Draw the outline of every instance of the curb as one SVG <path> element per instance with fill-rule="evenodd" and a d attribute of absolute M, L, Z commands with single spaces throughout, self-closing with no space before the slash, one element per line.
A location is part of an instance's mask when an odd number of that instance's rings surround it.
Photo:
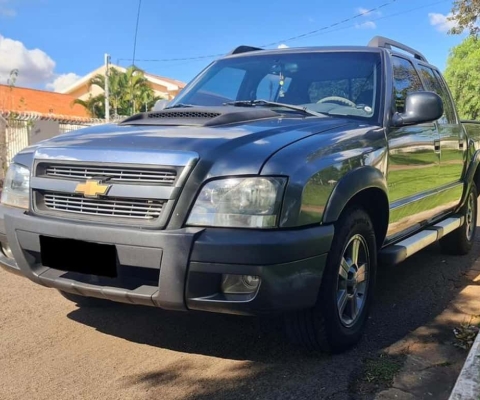
<path fill-rule="evenodd" d="M 464 365 L 453 389 L 449 398 L 449 400 L 475 400 L 480 399 L 480 332 L 476 337 L 476 338 L 470 350 Z"/>

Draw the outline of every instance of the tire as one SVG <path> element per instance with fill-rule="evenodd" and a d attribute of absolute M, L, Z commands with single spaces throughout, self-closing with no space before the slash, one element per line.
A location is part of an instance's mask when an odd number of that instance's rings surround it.
<path fill-rule="evenodd" d="M 473 245 L 475 237 L 477 224 L 478 203 L 477 202 L 478 192 L 475 184 L 473 181 L 466 201 L 459 213 L 465 218 L 463 225 L 440 240 L 441 249 L 443 253 L 453 255 L 465 255 L 469 253 Z"/>
<path fill-rule="evenodd" d="M 68 300 L 75 303 L 81 307 L 112 307 L 115 303 L 110 300 L 83 296 L 70 293 L 69 292 L 59 291 L 62 296 Z"/>
<path fill-rule="evenodd" d="M 373 297 L 375 283 L 377 262 L 377 254 L 375 232 L 369 215 L 362 208 L 350 208 L 344 212 L 335 225 L 336 231 L 327 260 L 316 304 L 313 308 L 291 313 L 285 316 L 285 326 L 287 335 L 294 343 L 299 344 L 309 350 L 334 353 L 344 351 L 358 342 L 363 334 Z M 354 298 L 358 300 L 363 289 L 362 301 L 357 316 L 353 318 L 352 307 Z M 365 276 L 364 285 L 354 279 L 360 268 L 356 264 L 364 266 Z M 358 246 L 360 250 L 355 261 L 353 259 L 353 246 Z M 344 300 L 347 296 L 347 304 L 340 313 L 340 299 Z M 346 275 L 351 280 L 345 280 Z M 341 265 L 345 266 L 340 270 Z M 360 273 L 357 278 L 361 278 Z"/>

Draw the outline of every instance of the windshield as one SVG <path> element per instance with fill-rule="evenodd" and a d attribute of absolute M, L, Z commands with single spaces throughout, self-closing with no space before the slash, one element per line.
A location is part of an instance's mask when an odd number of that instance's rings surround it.
<path fill-rule="evenodd" d="M 310 110 L 331 115 L 340 115 L 364 118 L 375 118 L 378 109 L 380 66 L 380 54 L 372 52 L 332 52 L 315 53 L 291 53 L 234 57 L 220 60 L 213 63 L 189 85 L 185 89 L 170 105 L 221 106 L 234 101 L 249 101 L 262 100 L 306 107 Z M 282 112 L 295 112 L 291 110 L 282 109 Z"/>

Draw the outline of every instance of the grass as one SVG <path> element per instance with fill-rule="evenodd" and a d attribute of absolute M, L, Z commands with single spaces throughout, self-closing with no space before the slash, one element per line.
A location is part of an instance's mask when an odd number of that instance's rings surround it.
<path fill-rule="evenodd" d="M 391 355 L 382 353 L 377 356 L 365 359 L 358 375 L 351 388 L 351 392 L 362 393 L 374 393 L 392 386 L 395 377 L 401 369 L 404 363 L 405 355 Z"/>
<path fill-rule="evenodd" d="M 478 325 L 473 325 L 470 323 L 464 323 L 458 327 L 453 330 L 455 338 L 454 342 L 454 346 L 461 348 L 465 350 L 469 350 L 474 342 L 476 337 L 479 332 L 479 328 Z"/>
<path fill-rule="evenodd" d="M 371 383 L 384 384 L 389 385 L 393 384 L 393 380 L 395 376 L 400 370 L 403 364 L 403 360 L 400 359 L 400 357 L 392 356 L 384 354 L 380 354 L 377 358 L 367 359 L 364 364 L 364 374 L 363 378 L 366 382 Z"/>
<path fill-rule="evenodd" d="M 432 367 L 448 367 L 453 365 L 455 363 L 448 361 L 443 362 L 438 364 L 436 364 Z"/>

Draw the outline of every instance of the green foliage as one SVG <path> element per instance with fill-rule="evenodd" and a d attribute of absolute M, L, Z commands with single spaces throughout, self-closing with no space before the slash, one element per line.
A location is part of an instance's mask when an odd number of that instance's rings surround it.
<path fill-rule="evenodd" d="M 92 118 L 105 118 L 105 98 L 104 93 L 96 96 L 91 96 L 87 100 L 75 99 L 73 103 L 78 104 L 86 108 L 88 112 Z"/>
<path fill-rule="evenodd" d="M 358 372 L 357 376 L 349 386 L 350 392 L 358 394 L 361 398 L 365 398 L 361 395 L 377 393 L 392 386 L 396 375 L 400 372 L 404 364 L 406 358 L 405 354 L 392 354 L 380 353 L 380 354 L 364 359 L 361 369 Z"/>
<path fill-rule="evenodd" d="M 451 50 L 447 63 L 447 67 L 444 75 L 448 83 L 461 118 L 474 120 L 480 117 L 480 94 L 479 90 L 480 84 L 480 41 L 473 37 L 469 37 L 460 44 Z"/>
<path fill-rule="evenodd" d="M 364 360 L 364 380 L 367 382 L 383 383 L 389 386 L 393 383 L 393 379 L 403 366 L 403 357 L 399 356 L 394 356 L 386 354 L 381 354 L 377 357 Z"/>
<path fill-rule="evenodd" d="M 127 116 L 142 111 L 147 111 L 152 108 L 155 102 L 161 98 L 156 96 L 148 81 L 145 77 L 143 71 L 134 66 L 127 68 L 126 72 L 122 72 L 114 68 L 109 69 L 109 93 L 110 113 L 113 117 L 118 116 Z M 105 96 L 103 92 L 102 94 L 91 97 L 87 101 L 76 99 L 74 103 L 79 104 L 86 108 L 91 116 L 95 118 L 105 118 Z M 98 74 L 90 80 L 90 86 L 95 85 L 105 91 L 105 75 Z"/>
<path fill-rule="evenodd" d="M 464 32 L 464 30 L 468 30 L 471 36 L 475 36 L 479 33 L 480 29 L 477 23 L 478 18 L 480 15 L 480 0 L 455 0 L 452 10 L 452 16 L 448 19 L 456 22 L 456 26 L 453 27 L 448 33 L 455 34 L 460 34 Z"/>

